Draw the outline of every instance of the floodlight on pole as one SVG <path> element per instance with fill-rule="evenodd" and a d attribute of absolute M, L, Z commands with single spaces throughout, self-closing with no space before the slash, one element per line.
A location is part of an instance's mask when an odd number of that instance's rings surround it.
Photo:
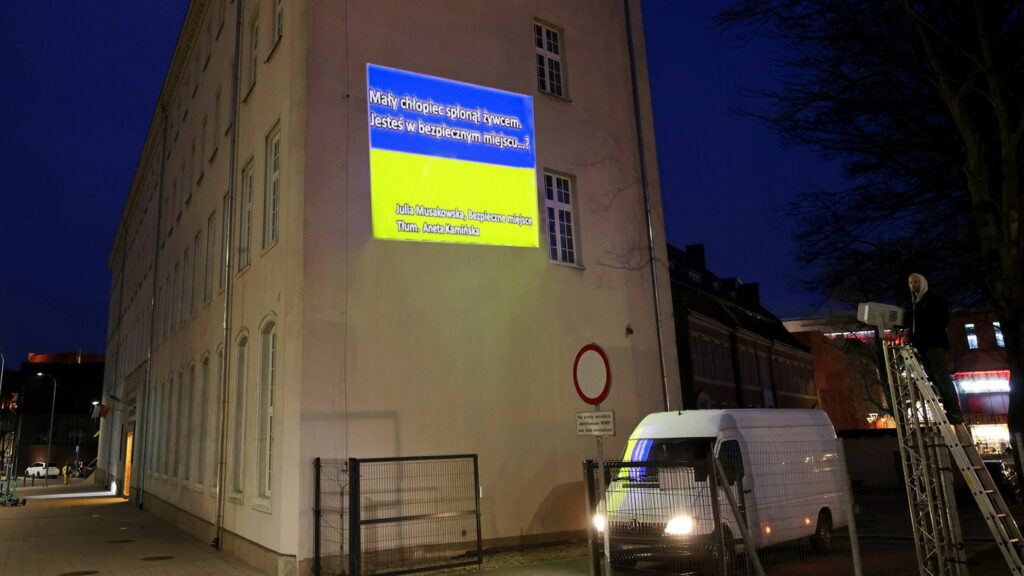
<path fill-rule="evenodd" d="M 44 469 L 44 486 L 48 486 L 49 471 L 51 451 L 52 441 L 52 435 L 55 411 L 55 401 L 57 385 L 57 381 L 52 375 L 40 372 L 38 372 L 36 377 L 49 377 L 53 383 L 53 397 L 51 405 L 51 414 L 48 437 L 47 448 L 47 454 Z"/>

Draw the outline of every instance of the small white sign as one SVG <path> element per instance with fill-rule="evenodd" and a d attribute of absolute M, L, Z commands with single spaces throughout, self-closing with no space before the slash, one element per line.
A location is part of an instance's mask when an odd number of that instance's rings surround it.
<path fill-rule="evenodd" d="M 576 412 L 577 435 L 588 436 L 615 436 L 614 415 L 614 411 L 587 411 L 587 412 Z"/>

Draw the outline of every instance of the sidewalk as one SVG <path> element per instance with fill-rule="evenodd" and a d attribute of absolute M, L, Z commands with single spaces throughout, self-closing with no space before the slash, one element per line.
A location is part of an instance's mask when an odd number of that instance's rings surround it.
<path fill-rule="evenodd" d="M 5 576 L 84 576 L 92 574 L 123 576 L 203 575 L 264 576 L 260 572 L 227 555 L 214 550 L 201 541 L 146 512 L 139 510 L 124 499 L 99 490 L 90 479 L 72 479 L 70 485 L 64 486 L 61 479 L 51 479 L 47 488 L 37 479 L 35 487 L 18 487 L 18 497 L 28 500 L 26 506 L 0 507 L 0 575 Z"/>
<path fill-rule="evenodd" d="M 0 507 L 0 576 L 85 576 L 93 574 L 108 576 L 266 576 L 232 556 L 214 550 L 205 543 L 128 502 L 92 484 L 93 479 L 72 479 L 66 487 L 60 478 L 50 479 L 46 488 L 41 480 L 35 480 L 35 486 L 18 486 L 18 497 L 27 501 L 25 505 Z M 444 572 L 450 574 L 476 574 L 496 576 L 587 576 L 589 572 L 583 543 L 572 546 L 519 553 L 507 552 L 485 557 L 485 565 Z"/>

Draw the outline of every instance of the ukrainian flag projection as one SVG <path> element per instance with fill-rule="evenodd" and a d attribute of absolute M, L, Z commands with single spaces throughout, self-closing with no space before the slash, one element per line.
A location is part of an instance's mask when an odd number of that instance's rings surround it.
<path fill-rule="evenodd" d="M 537 247 L 539 242 L 532 97 L 370 64 L 367 71 L 372 216 L 374 237 L 395 240 Z"/>

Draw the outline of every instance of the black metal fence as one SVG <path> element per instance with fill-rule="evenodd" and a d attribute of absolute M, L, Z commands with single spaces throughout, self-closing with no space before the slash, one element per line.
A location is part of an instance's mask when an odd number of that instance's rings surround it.
<path fill-rule="evenodd" d="M 478 464 L 476 455 L 452 455 L 448 456 L 330 460 L 314 459 L 315 487 L 314 571 L 316 575 L 381 576 L 420 572 L 482 563 Z"/>

